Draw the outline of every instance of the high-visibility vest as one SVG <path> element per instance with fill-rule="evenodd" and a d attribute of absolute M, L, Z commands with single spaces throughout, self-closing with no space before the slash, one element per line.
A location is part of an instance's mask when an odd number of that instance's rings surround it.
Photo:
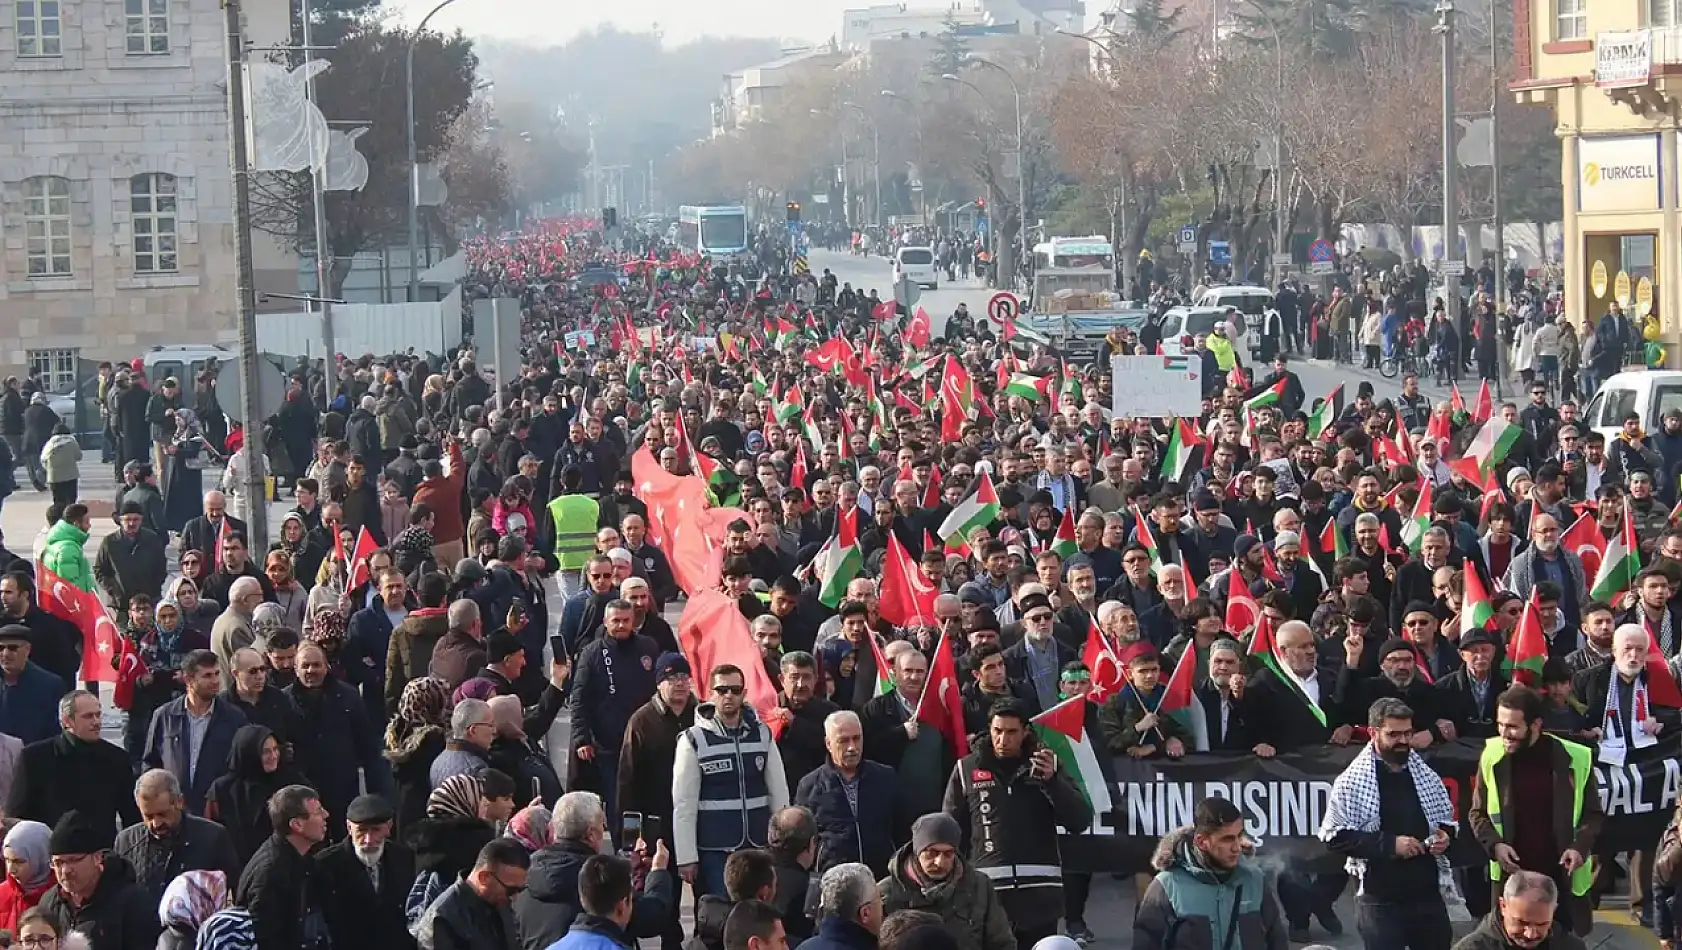
<path fill-rule="evenodd" d="M 1501 807 L 1501 791 L 1496 782 L 1494 766 L 1507 755 L 1503 740 L 1499 737 L 1487 738 L 1480 758 L 1479 775 L 1484 788 L 1487 813 L 1498 835 L 1505 837 Z M 1564 747 L 1569 756 L 1573 782 L 1573 804 L 1572 827 L 1580 825 L 1584 799 L 1589 783 L 1594 780 L 1592 765 L 1593 754 L 1586 746 L 1545 734 L 1544 739 L 1555 741 Z M 1571 890 L 1574 896 L 1581 897 L 1588 894 L 1594 878 L 1594 858 L 1586 855 L 1585 860 L 1571 875 Z M 1497 882 L 1503 879 L 1503 872 L 1498 862 L 1491 860 L 1489 869 L 1490 879 Z M 1591 793 L 1598 794 L 1598 787 Z"/>
<path fill-rule="evenodd" d="M 581 570 L 595 552 L 595 538 L 600 512 L 599 504 L 588 496 L 577 494 L 566 494 L 551 500 L 548 506 L 554 528 L 555 542 L 554 552 L 559 570 Z"/>

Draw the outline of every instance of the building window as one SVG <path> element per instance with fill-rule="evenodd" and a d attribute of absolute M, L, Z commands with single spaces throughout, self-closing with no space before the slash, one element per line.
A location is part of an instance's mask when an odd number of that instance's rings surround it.
<path fill-rule="evenodd" d="M 178 270 L 177 253 L 177 179 L 171 175 L 160 173 L 145 173 L 130 178 L 130 193 L 135 269 L 137 273 L 173 273 Z"/>
<path fill-rule="evenodd" d="M 1667 28 L 1677 25 L 1679 20 L 1679 7 L 1682 7 L 1682 0 L 1648 0 L 1648 11 L 1647 26 L 1654 28 Z"/>
<path fill-rule="evenodd" d="M 169 52 L 169 39 L 168 0 L 125 0 L 127 53 L 132 54 L 160 54 Z"/>
<path fill-rule="evenodd" d="M 17 55 L 21 57 L 56 57 L 62 55 L 60 0 L 16 0 Z"/>
<path fill-rule="evenodd" d="M 1556 4 L 1556 40 L 1575 40 L 1588 38 L 1587 23 L 1587 8 L 1588 0 L 1555 0 Z"/>
<path fill-rule="evenodd" d="M 32 370 L 38 373 L 43 384 L 51 393 L 63 393 L 72 391 L 75 387 L 78 358 L 78 350 L 71 348 L 32 350 L 27 353 L 28 361 Z"/>
<path fill-rule="evenodd" d="M 70 276 L 72 272 L 71 243 L 71 208 L 69 180 L 58 177 L 35 177 L 24 181 L 24 214 L 28 277 L 55 277 Z"/>

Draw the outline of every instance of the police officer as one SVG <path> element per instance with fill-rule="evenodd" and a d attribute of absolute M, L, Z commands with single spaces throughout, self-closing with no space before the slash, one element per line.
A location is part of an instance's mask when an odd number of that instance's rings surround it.
<path fill-rule="evenodd" d="M 789 793 L 780 755 L 769 730 L 746 703 L 745 675 L 739 667 L 720 663 L 710 673 L 710 700 L 698 705 L 694 725 L 678 738 L 673 784 L 673 820 L 676 857 L 681 875 L 701 894 L 725 896 L 725 862 L 731 852 L 744 848 L 764 848 L 771 815 L 789 805 Z"/>
<path fill-rule="evenodd" d="M 610 829 L 617 828 L 616 796 L 619 758 L 630 717 L 654 695 L 656 686 L 655 661 L 662 652 L 653 639 L 634 632 L 635 614 L 632 604 L 622 600 L 613 600 L 604 608 L 605 635 L 589 644 L 578 656 L 576 678 L 569 701 L 572 749 L 579 761 L 593 763 L 597 783 L 592 789 L 601 792 Z M 592 788 L 586 783 L 573 781 L 571 789 Z"/>
<path fill-rule="evenodd" d="M 956 820 L 968 841 L 968 859 L 972 867 L 992 880 L 1010 920 L 1020 950 L 1028 950 L 1040 939 L 1053 935 L 1063 913 L 1061 857 L 1057 841 L 1058 825 L 1076 834 L 1085 830 L 1094 816 L 1090 805 L 1068 776 L 1059 770 L 1053 751 L 1038 744 L 1028 727 L 1028 715 L 1015 700 L 1001 700 L 992 707 L 989 718 L 990 742 L 965 756 L 953 771 L 945 791 L 944 811 Z"/>

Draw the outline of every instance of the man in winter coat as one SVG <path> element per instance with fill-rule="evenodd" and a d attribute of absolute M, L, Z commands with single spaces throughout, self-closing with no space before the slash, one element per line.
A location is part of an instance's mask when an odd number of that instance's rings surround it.
<path fill-rule="evenodd" d="M 680 872 L 701 894 L 725 894 L 724 865 L 729 853 L 744 847 L 765 847 L 770 816 L 790 803 L 780 756 L 769 731 L 746 703 L 745 674 L 735 666 L 721 663 L 710 672 L 711 701 L 698 706 L 695 725 L 679 739 L 673 782 L 673 829 Z"/>
<path fill-rule="evenodd" d="M 381 459 L 381 443 L 379 423 L 374 413 L 377 403 L 373 396 L 364 396 L 346 420 L 345 439 L 350 445 L 351 455 L 372 462 Z"/>
<path fill-rule="evenodd" d="M 234 903 L 248 909 L 258 950 L 295 950 L 313 945 L 306 935 L 326 936 L 328 916 L 324 883 L 317 864 L 308 855 L 327 839 L 328 813 L 316 791 L 308 786 L 290 785 L 278 790 L 268 804 L 275 831 L 256 851 L 240 876 L 238 889 L 234 893 Z M 157 918 L 155 906 L 150 916 Z"/>
<path fill-rule="evenodd" d="M 241 868 L 230 834 L 221 823 L 186 813 L 186 798 L 175 776 L 164 769 L 153 769 L 143 774 L 135 784 L 135 799 L 142 815 L 142 822 L 127 827 L 118 833 L 113 850 L 115 854 L 129 862 L 135 873 L 137 884 L 154 904 L 161 902 L 165 888 L 178 874 L 193 870 L 221 870 L 231 888 L 237 884 Z"/>
<path fill-rule="evenodd" d="M 819 831 L 819 849 L 814 869 L 819 873 L 842 863 L 862 862 L 879 876 L 886 875 L 896 845 L 906 840 L 906 824 L 894 768 L 864 758 L 864 731 L 858 714 L 844 710 L 832 713 L 824 723 L 825 740 L 829 755 L 827 762 L 801 779 L 793 803 L 812 811 Z"/>
<path fill-rule="evenodd" d="M 42 898 L 38 908 L 54 922 L 57 932 L 65 936 L 73 931 L 87 938 L 90 950 L 151 950 L 156 944 L 160 929 L 157 905 L 136 883 L 133 868 L 124 858 L 105 850 L 110 839 L 108 833 L 77 812 L 69 812 L 55 825 L 49 842 L 57 883 Z"/>
<path fill-rule="evenodd" d="M 26 464 L 31 479 L 37 490 L 44 490 L 47 484 L 41 456 L 42 450 L 62 421 L 47 403 L 46 395 L 39 392 L 30 397 L 30 405 L 23 411 L 23 446 Z"/>
<path fill-rule="evenodd" d="M 7 816 L 54 826 L 68 813 L 78 813 L 101 831 L 101 848 L 109 848 L 118 823 L 125 827 L 142 821 L 131 791 L 133 769 L 123 748 L 100 738 L 102 716 L 99 699 L 90 692 L 78 690 L 66 695 L 70 713 L 59 721 L 63 730 L 58 736 L 27 744 L 17 764 L 4 810 Z"/>
<path fill-rule="evenodd" d="M 131 596 L 137 593 L 147 594 L 154 602 L 158 599 L 168 572 L 165 539 L 143 525 L 144 516 L 139 503 L 127 502 L 120 511 L 120 530 L 108 536 L 101 542 L 93 567 L 93 573 L 98 584 L 114 604 L 127 605 Z"/>
<path fill-rule="evenodd" d="M 124 492 L 118 507 L 119 512 L 130 502 L 140 505 L 143 518 L 143 525 L 163 538 L 168 539 L 168 531 L 166 526 L 165 501 L 157 480 L 157 473 L 151 465 L 143 464 L 138 467 L 135 484 Z"/>
<path fill-rule="evenodd" d="M 1559 896 L 1557 884 L 1547 875 L 1529 871 L 1519 871 L 1507 880 L 1498 907 L 1484 917 L 1472 931 L 1453 945 L 1453 950 L 1583 950 L 1586 943 L 1566 926 L 1555 919 Z"/>
<path fill-rule="evenodd" d="M 26 403 L 22 395 L 19 380 L 14 376 L 7 376 L 0 390 L 0 439 L 6 442 L 14 459 L 24 456 L 22 438 L 24 430 L 23 416 Z"/>
<path fill-rule="evenodd" d="M 671 843 L 672 833 L 672 788 L 678 737 L 695 723 L 695 708 L 690 663 L 681 653 L 666 652 L 655 662 L 656 694 L 630 717 L 618 757 L 617 781 L 617 805 L 622 813 L 635 813 L 643 816 L 644 828 L 659 822 L 662 828 L 661 840 Z"/>
<path fill-rule="evenodd" d="M 926 911 L 940 916 L 947 930 L 957 939 L 959 950 L 1014 950 L 1018 946 L 1009 921 L 990 879 L 969 866 L 960 855 L 961 830 L 949 814 L 933 813 L 920 817 L 912 827 L 910 843 L 895 853 L 888 876 L 880 880 L 884 917 L 902 910 Z"/>
<path fill-rule="evenodd" d="M 119 434 L 120 452 L 116 461 L 118 465 L 131 461 L 146 463 L 151 460 L 151 425 L 147 415 L 152 395 L 141 380 L 120 373 L 113 399 L 115 426 Z"/>
<path fill-rule="evenodd" d="M 427 677 L 434 649 L 448 632 L 448 580 L 443 574 L 429 573 L 421 577 L 417 586 L 420 607 L 409 613 L 391 633 L 385 660 L 385 698 L 387 715 L 395 715 L 402 692 L 409 680 Z"/>
<path fill-rule="evenodd" d="M 635 609 L 625 600 L 613 600 L 604 611 L 605 634 L 580 652 L 576 663 L 577 673 L 570 698 L 571 746 L 579 761 L 593 762 L 608 815 L 617 815 L 616 798 L 619 757 L 628 722 L 633 714 L 655 694 L 654 664 L 662 652 L 652 638 L 634 633 Z"/>
<path fill-rule="evenodd" d="M 521 843 L 509 838 L 495 838 L 481 849 L 471 870 L 444 890 L 425 911 L 415 927 L 416 942 L 420 950 L 517 950 L 521 947 L 520 932 L 513 911 L 513 901 L 526 887 L 531 858 Z"/>
<path fill-rule="evenodd" d="M 819 886 L 819 931 L 800 945 L 800 950 L 877 950 L 876 935 L 883 921 L 882 894 L 868 868 L 861 864 L 843 864 L 831 869 L 824 874 Z"/>
<path fill-rule="evenodd" d="M 416 856 L 405 844 L 391 838 L 396 809 L 379 795 L 363 795 L 352 801 L 346 815 L 350 833 L 347 838 L 316 853 L 315 858 L 323 884 L 331 932 L 354 947 L 380 947 L 392 950 L 414 950 L 415 942 L 408 928 L 403 906 L 416 876 Z"/>
<path fill-rule="evenodd" d="M 364 779 L 369 792 L 390 795 L 392 780 L 389 764 L 384 756 L 379 728 L 367 719 L 367 708 L 353 687 L 329 676 L 327 654 L 313 641 L 299 646 L 296 658 L 298 680 L 284 690 L 301 711 L 299 732 L 295 742 L 295 760 L 298 770 L 310 777 L 330 815 L 328 820 L 340 829 L 347 806 L 361 791 Z"/>
<path fill-rule="evenodd" d="M 1028 946 L 1055 932 L 1062 913 L 1062 878 L 1057 826 L 1082 833 L 1092 820 L 1091 806 L 1066 773 L 1059 770 L 1052 750 L 1039 745 L 1027 727 L 1027 714 L 1011 700 L 995 705 L 989 720 L 990 742 L 964 757 L 954 769 L 946 787 L 943 810 L 966 832 L 970 864 L 995 882 L 1019 945 Z"/>
<path fill-rule="evenodd" d="M 84 591 L 96 591 L 96 580 L 84 550 L 91 528 L 91 518 L 86 505 L 75 503 L 65 508 L 62 519 L 47 532 L 47 544 L 41 560 L 42 566 L 64 581 Z"/>
<path fill-rule="evenodd" d="M 1242 813 L 1228 800 L 1212 797 L 1198 803 L 1193 825 L 1174 830 L 1161 838 L 1151 863 L 1158 871 L 1141 900 L 1134 920 L 1133 946 L 1175 950 L 1224 946 L 1234 950 L 1287 950 L 1289 943 L 1282 912 L 1260 869 L 1242 853 L 1245 837 Z"/>
<path fill-rule="evenodd" d="M 554 843 L 533 853 L 526 891 L 514 899 L 514 913 L 520 928 L 522 950 L 545 950 L 563 938 L 580 913 L 580 873 L 589 859 L 599 854 L 608 829 L 600 798 L 591 792 L 575 791 L 562 796 L 556 803 L 551 824 L 555 837 Z M 632 914 L 623 929 L 636 938 L 659 935 L 668 918 L 676 914 L 678 905 L 677 885 L 669 869 L 670 854 L 663 841 L 656 843 L 651 859 L 651 873 L 646 877 L 643 892 L 632 897 Z"/>

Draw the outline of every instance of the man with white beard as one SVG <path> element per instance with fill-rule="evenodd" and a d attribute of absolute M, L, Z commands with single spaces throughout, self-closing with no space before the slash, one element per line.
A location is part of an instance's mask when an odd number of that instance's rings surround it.
<path fill-rule="evenodd" d="M 395 808 L 379 795 L 365 794 L 353 799 L 346 811 L 348 837 L 321 851 L 316 857 L 324 886 L 323 903 L 333 919 L 328 922 L 333 933 L 351 935 L 350 945 L 412 950 L 417 945 L 406 924 L 404 902 L 416 876 L 415 855 L 408 847 L 392 837 Z"/>

